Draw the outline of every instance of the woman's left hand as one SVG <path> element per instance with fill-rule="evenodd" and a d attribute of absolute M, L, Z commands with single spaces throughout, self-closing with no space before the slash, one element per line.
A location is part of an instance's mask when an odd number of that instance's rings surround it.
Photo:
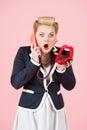
<path fill-rule="evenodd" d="M 71 61 L 64 63 L 66 64 L 61 64 L 57 63 L 57 70 L 62 72 L 62 71 L 66 70 L 66 68 L 70 67 L 71 63 L 72 65 L 72 60 L 69 60 Z"/>

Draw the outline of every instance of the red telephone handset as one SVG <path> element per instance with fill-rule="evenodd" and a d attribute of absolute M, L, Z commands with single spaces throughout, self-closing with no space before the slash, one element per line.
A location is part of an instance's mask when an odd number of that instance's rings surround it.
<path fill-rule="evenodd" d="M 60 64 L 63 64 L 67 62 L 68 61 L 73 60 L 73 53 L 74 51 L 72 46 L 64 45 L 63 45 L 59 51 L 58 55 L 56 56 L 55 61 L 56 62 Z"/>
<path fill-rule="evenodd" d="M 39 45 L 37 45 L 36 34 L 34 32 L 31 36 L 31 43 L 33 44 L 33 48 L 37 46 Z"/>
<path fill-rule="evenodd" d="M 34 50 L 35 47 L 39 47 L 38 46 L 36 38 L 36 34 L 34 32 L 31 36 L 31 46 Z M 39 62 L 41 62 L 41 56 L 39 54 L 38 58 L 39 56 Z"/>

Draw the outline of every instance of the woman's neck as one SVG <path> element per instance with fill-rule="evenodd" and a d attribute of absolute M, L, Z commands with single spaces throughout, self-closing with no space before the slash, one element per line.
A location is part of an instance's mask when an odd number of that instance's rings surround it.
<path fill-rule="evenodd" d="M 44 54 L 46 53 L 42 53 L 41 58 L 41 63 L 44 67 L 48 67 L 51 63 L 51 54 L 50 53 Z"/>

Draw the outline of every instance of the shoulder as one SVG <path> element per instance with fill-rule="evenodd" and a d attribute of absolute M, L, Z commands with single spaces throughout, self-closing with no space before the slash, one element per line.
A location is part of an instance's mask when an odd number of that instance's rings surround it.
<path fill-rule="evenodd" d="M 19 46 L 17 53 L 21 54 L 30 53 L 31 53 L 31 47 L 29 46 L 21 46 L 20 48 Z"/>
<path fill-rule="evenodd" d="M 18 48 L 15 58 L 22 58 L 28 56 L 31 52 L 31 47 L 29 46 L 22 46 Z"/>
<path fill-rule="evenodd" d="M 31 51 L 31 47 L 29 46 L 21 46 L 21 48 L 20 46 L 18 50 L 21 51 L 25 51 L 30 52 Z"/>

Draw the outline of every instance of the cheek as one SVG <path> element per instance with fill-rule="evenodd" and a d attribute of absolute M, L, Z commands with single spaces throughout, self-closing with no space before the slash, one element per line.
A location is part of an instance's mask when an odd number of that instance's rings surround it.
<path fill-rule="evenodd" d="M 41 38 L 38 36 L 36 36 L 37 42 L 40 43 L 42 42 L 42 38 Z"/>
<path fill-rule="evenodd" d="M 54 42 L 55 40 L 56 42 L 56 36 L 54 36 L 54 37 L 50 39 L 50 40 Z"/>
<path fill-rule="evenodd" d="M 57 41 L 53 40 L 50 45 L 50 47 L 54 47 L 56 43 L 56 42 Z"/>
<path fill-rule="evenodd" d="M 52 47 L 57 43 L 55 42 L 53 42 L 52 45 Z"/>
<path fill-rule="evenodd" d="M 41 39 L 37 37 L 36 36 L 37 44 L 40 45 L 41 45 Z"/>
<path fill-rule="evenodd" d="M 39 40 L 37 40 L 37 43 L 40 48 L 42 47 L 42 42 Z"/>
<path fill-rule="evenodd" d="M 51 43 L 54 44 L 56 43 L 56 38 L 55 38 L 51 40 Z"/>

